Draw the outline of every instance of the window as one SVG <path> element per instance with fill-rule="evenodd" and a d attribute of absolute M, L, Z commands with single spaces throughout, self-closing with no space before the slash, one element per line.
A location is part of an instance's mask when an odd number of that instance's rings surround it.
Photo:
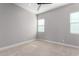
<path fill-rule="evenodd" d="M 44 32 L 44 30 L 45 20 L 44 19 L 40 19 L 39 21 L 38 19 L 38 32 Z"/>
<path fill-rule="evenodd" d="M 73 33 L 79 33 L 79 12 L 74 12 L 76 13 L 71 13 L 70 16 L 70 32 Z"/>

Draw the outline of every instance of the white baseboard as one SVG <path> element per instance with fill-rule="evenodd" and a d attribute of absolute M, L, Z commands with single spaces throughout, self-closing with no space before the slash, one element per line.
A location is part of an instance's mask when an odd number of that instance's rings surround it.
<path fill-rule="evenodd" d="M 28 41 L 20 42 L 21 43 L 13 44 L 13 45 L 9 45 L 10 46 L 2 47 L 2 48 L 0 48 L 0 51 L 19 46 L 23 44 L 29 43 L 36 40 L 35 39 L 29 40 Z M 79 48 L 79 46 L 74 46 L 75 45 L 65 44 L 65 43 L 61 43 L 61 42 L 49 41 L 49 40 L 43 40 L 43 41 L 49 42 L 49 43 L 59 44 L 59 45 L 68 46 L 68 47 Z M 41 40 L 42 41 L 42 40 Z"/>
<path fill-rule="evenodd" d="M 50 43 L 52 43 L 62 45 L 69 47 L 78 48 L 79 50 L 79 46 L 72 45 L 59 42 L 52 41 L 46 40 L 42 40 Z"/>
<path fill-rule="evenodd" d="M 35 39 L 31 39 L 33 40 L 30 40 L 22 42 L 15 44 L 4 47 L 2 47 L 1 46 L 0 51 L 4 50 L 15 47 L 19 46 L 23 44 L 29 43 L 33 41 L 35 41 Z"/>

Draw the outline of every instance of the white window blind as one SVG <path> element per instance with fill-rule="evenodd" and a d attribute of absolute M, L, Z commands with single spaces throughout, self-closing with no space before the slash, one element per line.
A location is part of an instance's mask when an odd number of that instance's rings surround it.
<path fill-rule="evenodd" d="M 38 19 L 38 32 L 44 32 L 44 30 L 45 20 L 44 19 L 40 19 L 39 21 Z"/>
<path fill-rule="evenodd" d="M 79 33 L 79 12 L 74 12 L 76 13 L 71 13 L 70 16 L 70 32 L 73 33 Z"/>

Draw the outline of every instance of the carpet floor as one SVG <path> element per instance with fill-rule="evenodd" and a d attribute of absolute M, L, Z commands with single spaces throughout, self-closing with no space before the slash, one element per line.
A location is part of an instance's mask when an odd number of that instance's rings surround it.
<path fill-rule="evenodd" d="M 0 56 L 79 56 L 79 49 L 75 48 L 73 48 L 61 45 L 49 43 L 44 41 L 34 41 L 29 43 L 28 43 L 15 47 L 4 50 L 0 51 Z"/>

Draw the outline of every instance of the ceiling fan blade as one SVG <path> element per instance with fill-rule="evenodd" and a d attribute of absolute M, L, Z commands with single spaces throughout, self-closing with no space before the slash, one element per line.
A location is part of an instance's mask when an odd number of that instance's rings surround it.
<path fill-rule="evenodd" d="M 37 3 L 38 5 L 43 4 L 53 4 L 51 3 Z"/>
<path fill-rule="evenodd" d="M 37 3 L 38 7 L 37 9 L 39 12 L 39 10 L 41 6 L 41 5 L 48 4 L 53 4 L 51 3 Z"/>

